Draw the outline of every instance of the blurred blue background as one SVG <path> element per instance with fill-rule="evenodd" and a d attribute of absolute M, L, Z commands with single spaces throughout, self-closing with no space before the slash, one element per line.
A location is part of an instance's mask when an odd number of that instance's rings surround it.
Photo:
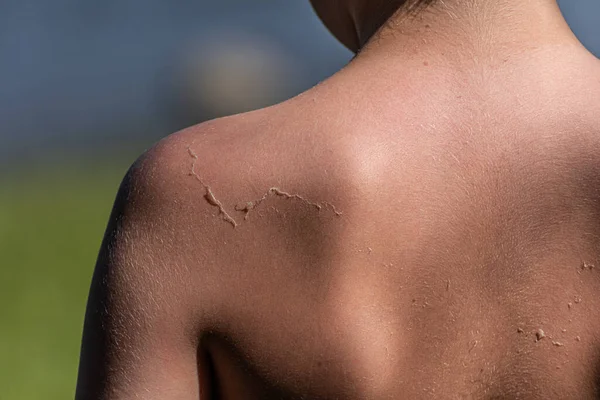
<path fill-rule="evenodd" d="M 269 105 L 301 92 L 339 69 L 353 56 L 331 37 L 312 12 L 307 0 L 208 1 L 196 0 L 162 1 L 154 0 L 2 0 L 0 11 L 0 399 L 60 399 L 73 397 L 85 301 L 96 255 L 119 181 L 135 157 L 163 136 L 203 120 Z M 600 56 L 600 0 L 563 0 L 560 6 L 576 34 L 591 51 Z"/>

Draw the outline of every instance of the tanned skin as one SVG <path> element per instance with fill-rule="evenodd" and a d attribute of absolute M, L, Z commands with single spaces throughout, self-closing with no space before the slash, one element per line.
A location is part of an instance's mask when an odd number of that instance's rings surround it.
<path fill-rule="evenodd" d="M 390 18 L 376 9 L 380 2 L 315 0 L 315 6 L 334 34 L 350 46 L 368 43 L 347 67 L 313 89 L 274 107 L 205 123 L 167 137 L 141 157 L 130 169 L 119 193 L 95 271 L 86 318 L 76 399 L 591 399 L 600 397 L 600 63 L 574 38 L 553 0 L 443 0 L 408 17 L 401 9 Z"/>

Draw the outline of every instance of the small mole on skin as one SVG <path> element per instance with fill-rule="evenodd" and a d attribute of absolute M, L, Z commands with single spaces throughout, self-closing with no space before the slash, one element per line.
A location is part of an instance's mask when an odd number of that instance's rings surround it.
<path fill-rule="evenodd" d="M 536 336 L 536 341 L 539 341 L 546 337 L 546 336 L 543 330 L 542 329 L 538 329 L 535 334 Z"/>

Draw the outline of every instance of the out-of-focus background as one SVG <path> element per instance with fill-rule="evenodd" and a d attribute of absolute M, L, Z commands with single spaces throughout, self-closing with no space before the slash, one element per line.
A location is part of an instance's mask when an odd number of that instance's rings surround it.
<path fill-rule="evenodd" d="M 163 1 L 155 0 L 3 0 L 0 9 L 0 399 L 60 399 L 73 398 L 85 302 L 95 259 L 118 184 L 130 163 L 154 142 L 168 134 L 201 121 L 269 105 L 295 95 L 337 71 L 352 55 L 331 37 L 312 12 L 307 0 L 214 1 L 196 0 Z M 575 32 L 589 49 L 600 56 L 600 3 L 596 0 L 563 0 L 561 6 Z"/>

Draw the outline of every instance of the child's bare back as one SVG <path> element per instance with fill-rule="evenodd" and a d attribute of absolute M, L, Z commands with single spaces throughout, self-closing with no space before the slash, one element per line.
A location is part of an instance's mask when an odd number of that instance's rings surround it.
<path fill-rule="evenodd" d="M 134 165 L 123 183 L 98 263 L 90 297 L 77 398 L 222 399 L 276 398 L 401 399 L 509 398 L 570 399 L 596 398 L 600 393 L 600 163 L 600 66 L 597 60 L 569 40 L 493 52 L 467 54 L 463 46 L 426 46 L 435 39 L 435 11 L 403 23 L 424 33 L 397 46 L 385 32 L 343 71 L 297 98 L 271 108 L 210 122 L 163 139 Z"/>

